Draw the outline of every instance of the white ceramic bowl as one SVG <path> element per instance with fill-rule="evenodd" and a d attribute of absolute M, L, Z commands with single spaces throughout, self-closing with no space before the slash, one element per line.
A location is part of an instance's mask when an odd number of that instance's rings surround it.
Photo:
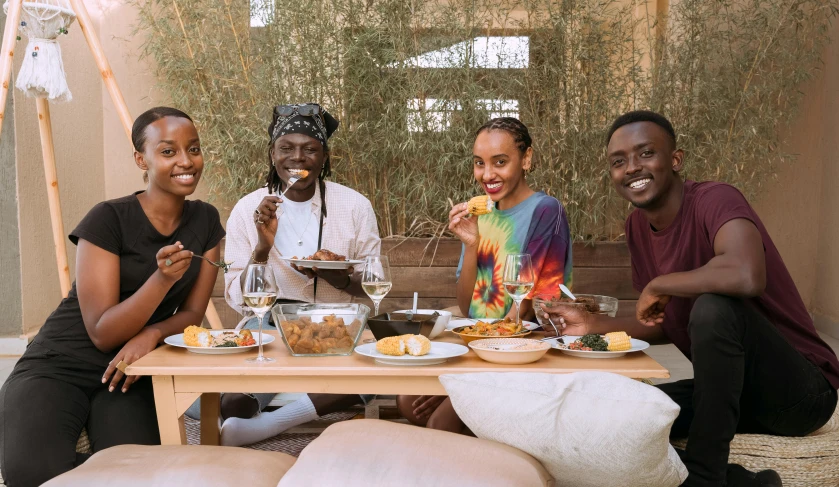
<path fill-rule="evenodd" d="M 445 330 L 452 316 L 451 312 L 443 310 L 423 309 L 417 309 L 417 314 L 426 315 L 430 315 L 436 312 L 439 314 L 434 327 L 429 334 L 429 339 L 433 339 Z M 411 312 L 411 310 L 403 310 L 395 310 L 393 313 L 402 313 Z"/>
<path fill-rule="evenodd" d="M 507 365 L 516 365 L 532 363 L 537 361 L 543 357 L 552 346 L 548 343 L 537 340 L 517 338 L 493 338 L 491 339 L 482 339 L 469 342 L 468 345 L 479 357 L 488 362 Z M 528 347 L 526 350 L 520 347 Z"/>

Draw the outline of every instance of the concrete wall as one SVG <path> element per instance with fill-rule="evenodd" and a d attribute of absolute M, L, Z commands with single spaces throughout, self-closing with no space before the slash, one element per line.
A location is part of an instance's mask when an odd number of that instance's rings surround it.
<path fill-rule="evenodd" d="M 0 136 L 0 250 L 0 273 L 0 296 L 4 297 L 2 304 L 2 320 L 0 320 L 0 336 L 18 336 L 22 327 L 21 271 L 17 193 L 17 180 L 15 155 L 14 98 L 9 96 L 6 101 Z M 5 16 L 0 18 L 0 29 L 5 28 Z M 0 354 L 11 352 L 14 350 L 5 350 L 0 345 Z"/>

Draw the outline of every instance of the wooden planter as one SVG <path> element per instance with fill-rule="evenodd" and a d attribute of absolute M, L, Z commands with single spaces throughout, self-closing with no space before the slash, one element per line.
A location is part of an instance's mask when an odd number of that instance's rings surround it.
<path fill-rule="evenodd" d="M 404 238 L 387 238 L 382 240 L 382 252 L 390 257 L 394 286 L 382 303 L 380 312 L 409 308 L 412 304 L 413 292 L 419 292 L 419 308 L 440 309 L 456 305 L 456 271 L 462 246 L 458 239 Z M 632 287 L 629 253 L 625 242 L 601 242 L 593 244 L 576 243 L 573 247 L 573 292 L 599 294 L 617 297 L 620 301 L 618 316 L 633 315 L 638 294 Z M 232 328 L 241 318 L 224 300 L 224 275 L 220 272 L 212 297 L 225 328 Z M 360 302 L 370 304 L 370 300 L 355 298 Z"/>

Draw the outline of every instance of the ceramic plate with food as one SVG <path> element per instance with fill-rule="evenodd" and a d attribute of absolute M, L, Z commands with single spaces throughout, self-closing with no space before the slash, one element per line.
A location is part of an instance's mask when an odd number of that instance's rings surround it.
<path fill-rule="evenodd" d="M 225 354 L 240 353 L 258 347 L 259 332 L 251 332 L 251 330 L 210 330 L 195 326 L 186 328 L 185 333 L 170 336 L 164 339 L 166 344 L 185 349 L 191 352 L 206 354 Z M 262 333 L 263 345 L 271 343 L 275 340 L 275 336 Z"/>
<path fill-rule="evenodd" d="M 475 319 L 459 318 L 457 319 L 452 319 L 447 323 L 446 328 L 449 330 L 456 328 L 475 325 L 476 323 L 480 321 L 492 323 L 500 320 L 497 319 Z M 539 329 L 540 325 L 537 323 L 529 321 L 522 321 L 522 325 L 524 329 L 532 331 Z"/>
<path fill-rule="evenodd" d="M 378 343 L 368 343 L 356 347 L 355 352 L 361 355 L 373 358 L 376 362 L 384 365 L 413 366 L 433 365 L 443 363 L 451 358 L 460 356 L 468 353 L 469 349 L 465 346 L 443 342 L 430 342 L 430 346 L 427 352 L 421 355 L 413 355 L 406 353 L 400 355 L 396 355 L 380 352 L 377 348 Z M 388 337 L 391 338 L 400 338 L 398 337 Z"/>
<path fill-rule="evenodd" d="M 562 344 L 558 339 L 546 340 L 554 348 L 559 350 L 564 353 L 584 358 L 607 359 L 620 357 L 633 352 L 638 352 L 649 348 L 649 343 L 644 341 L 628 337 L 628 348 L 621 350 L 609 350 L 608 345 L 612 339 L 603 335 L 593 335 L 579 336 L 566 335 L 562 337 Z M 604 350 L 603 343 L 607 344 Z"/>

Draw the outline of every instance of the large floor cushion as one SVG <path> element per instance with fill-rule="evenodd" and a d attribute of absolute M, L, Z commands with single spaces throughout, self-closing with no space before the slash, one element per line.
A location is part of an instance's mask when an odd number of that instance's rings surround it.
<path fill-rule="evenodd" d="M 440 379 L 461 419 L 479 438 L 501 442 L 531 455 L 541 463 L 561 487 L 678 487 L 689 474 L 668 441 L 670 429 L 680 409 L 666 394 L 656 388 L 619 375 L 599 372 L 582 372 L 567 374 L 522 373 L 479 373 L 442 375 Z"/>
<path fill-rule="evenodd" d="M 167 487 L 241 486 L 245 487 L 275 487 L 295 461 L 294 457 L 282 453 L 230 447 L 212 446 L 153 446 L 123 445 L 104 450 L 94 455 L 81 466 L 46 483 L 44 487 Z"/>
<path fill-rule="evenodd" d="M 553 480 L 540 463 L 525 453 L 505 445 L 472 437 L 379 420 L 353 420 L 332 425 L 318 438 L 305 448 L 294 465 L 279 483 L 279 487 L 326 486 L 398 486 L 402 487 L 453 486 L 509 487 L 514 486 L 554 486 Z"/>

